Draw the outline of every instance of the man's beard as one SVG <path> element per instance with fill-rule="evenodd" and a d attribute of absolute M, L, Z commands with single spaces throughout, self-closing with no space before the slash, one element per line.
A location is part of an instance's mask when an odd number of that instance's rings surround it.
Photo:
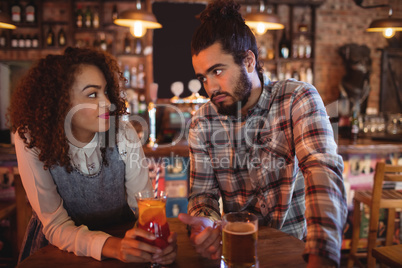
<path fill-rule="evenodd" d="M 240 115 L 241 108 L 243 108 L 247 103 L 251 93 L 252 84 L 245 70 L 241 67 L 240 75 L 236 83 L 235 82 L 236 86 L 232 95 L 228 93 L 224 92 L 223 93 L 219 92 L 214 93 L 210 98 L 215 105 L 217 108 L 219 113 L 223 115 L 233 116 Z M 225 95 L 233 99 L 233 103 L 228 105 L 224 105 L 223 102 L 218 103 L 214 103 L 213 98 L 220 95 Z"/>

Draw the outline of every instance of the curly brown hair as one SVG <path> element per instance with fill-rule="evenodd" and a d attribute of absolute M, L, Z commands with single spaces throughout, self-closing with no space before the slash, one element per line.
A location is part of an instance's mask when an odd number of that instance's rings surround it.
<path fill-rule="evenodd" d="M 117 117 L 125 113 L 126 109 L 125 101 L 121 96 L 121 83 L 124 79 L 116 59 L 109 54 L 95 49 L 67 47 L 62 55 L 48 55 L 36 63 L 21 80 L 13 94 L 8 112 L 8 116 L 14 133 L 18 133 L 28 148 L 39 148 L 39 160 L 43 162 L 45 170 L 55 165 L 65 166 L 68 172 L 72 170 L 69 154 L 69 146 L 64 127 L 64 120 L 71 106 L 70 99 L 71 88 L 75 80 L 75 76 L 83 64 L 96 65 L 104 74 L 107 84 L 108 97 L 112 105 L 111 113 Z M 103 162 L 107 166 L 106 151 L 109 143 L 106 139 L 101 149 Z M 115 139 L 119 128 L 118 120 L 115 120 Z M 29 140 L 25 137 L 26 132 L 29 136 Z"/>

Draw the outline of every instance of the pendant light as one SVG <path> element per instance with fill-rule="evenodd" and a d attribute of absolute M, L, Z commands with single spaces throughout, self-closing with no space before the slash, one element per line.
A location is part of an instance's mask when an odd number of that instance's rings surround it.
<path fill-rule="evenodd" d="M 388 38 L 392 38 L 395 34 L 396 31 L 402 31 L 402 19 L 396 18 L 391 18 L 392 14 L 392 8 L 390 8 L 389 11 L 389 16 L 388 18 L 375 20 L 371 23 L 369 27 L 366 31 L 371 32 L 382 32 L 384 37 Z"/>
<path fill-rule="evenodd" d="M 402 31 L 402 19 L 398 18 L 392 18 L 393 13 L 392 8 L 389 4 L 378 5 L 366 6 L 362 6 L 362 4 L 363 0 L 354 0 L 354 1 L 359 7 L 367 9 L 382 7 L 388 7 L 389 9 L 388 18 L 380 19 L 375 20 L 371 22 L 369 26 L 366 30 L 368 32 L 382 32 L 384 37 L 387 38 L 392 38 L 395 34 L 396 31 Z"/>
<path fill-rule="evenodd" d="M 265 34 L 267 30 L 276 30 L 283 29 L 284 25 L 280 23 L 279 17 L 274 14 L 272 14 L 272 10 L 268 8 L 268 12 L 265 12 L 265 5 L 263 1 L 260 1 L 260 7 L 259 12 L 254 12 L 246 14 L 244 18 L 246 23 L 256 34 L 261 35 Z"/>
<path fill-rule="evenodd" d="M 0 28 L 11 29 L 15 29 L 16 27 L 16 26 L 12 24 L 10 17 L 4 12 L 0 9 Z"/>
<path fill-rule="evenodd" d="M 124 11 L 118 15 L 118 18 L 114 20 L 114 24 L 121 26 L 130 27 L 130 31 L 133 36 L 137 37 L 141 37 L 145 35 L 147 29 L 153 29 L 162 28 L 162 25 L 158 23 L 153 13 L 145 11 L 141 9 L 141 0 L 137 0 L 136 5 L 136 9 L 132 10 L 128 10 Z"/>

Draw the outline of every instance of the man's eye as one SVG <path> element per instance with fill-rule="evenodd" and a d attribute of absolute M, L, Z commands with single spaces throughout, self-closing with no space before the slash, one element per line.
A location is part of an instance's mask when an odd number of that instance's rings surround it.
<path fill-rule="evenodd" d="M 215 75 L 219 76 L 222 72 L 222 70 L 218 69 L 216 70 L 214 70 Z"/>
<path fill-rule="evenodd" d="M 199 77 L 198 79 L 201 83 L 205 83 L 207 79 L 205 78 L 207 77 Z"/>

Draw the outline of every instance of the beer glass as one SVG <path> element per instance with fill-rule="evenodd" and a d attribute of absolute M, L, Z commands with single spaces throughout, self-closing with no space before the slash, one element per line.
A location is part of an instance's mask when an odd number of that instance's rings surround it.
<path fill-rule="evenodd" d="M 161 191 L 156 194 L 152 191 L 142 191 L 135 195 L 138 206 L 138 219 L 136 224 L 137 228 L 145 230 L 155 235 L 156 239 L 154 240 L 150 240 L 140 237 L 136 239 L 158 247 L 162 249 L 166 248 L 168 245 L 168 238 L 170 234 L 169 226 L 167 222 L 166 211 L 166 201 L 167 197 L 165 192 Z M 157 264 L 151 264 L 151 267 L 161 267 Z"/>
<path fill-rule="evenodd" d="M 258 226 L 258 219 L 256 215 L 246 212 L 234 212 L 226 214 L 222 217 L 222 259 L 224 263 L 224 267 L 238 268 L 253 267 L 258 267 L 257 252 Z"/>

